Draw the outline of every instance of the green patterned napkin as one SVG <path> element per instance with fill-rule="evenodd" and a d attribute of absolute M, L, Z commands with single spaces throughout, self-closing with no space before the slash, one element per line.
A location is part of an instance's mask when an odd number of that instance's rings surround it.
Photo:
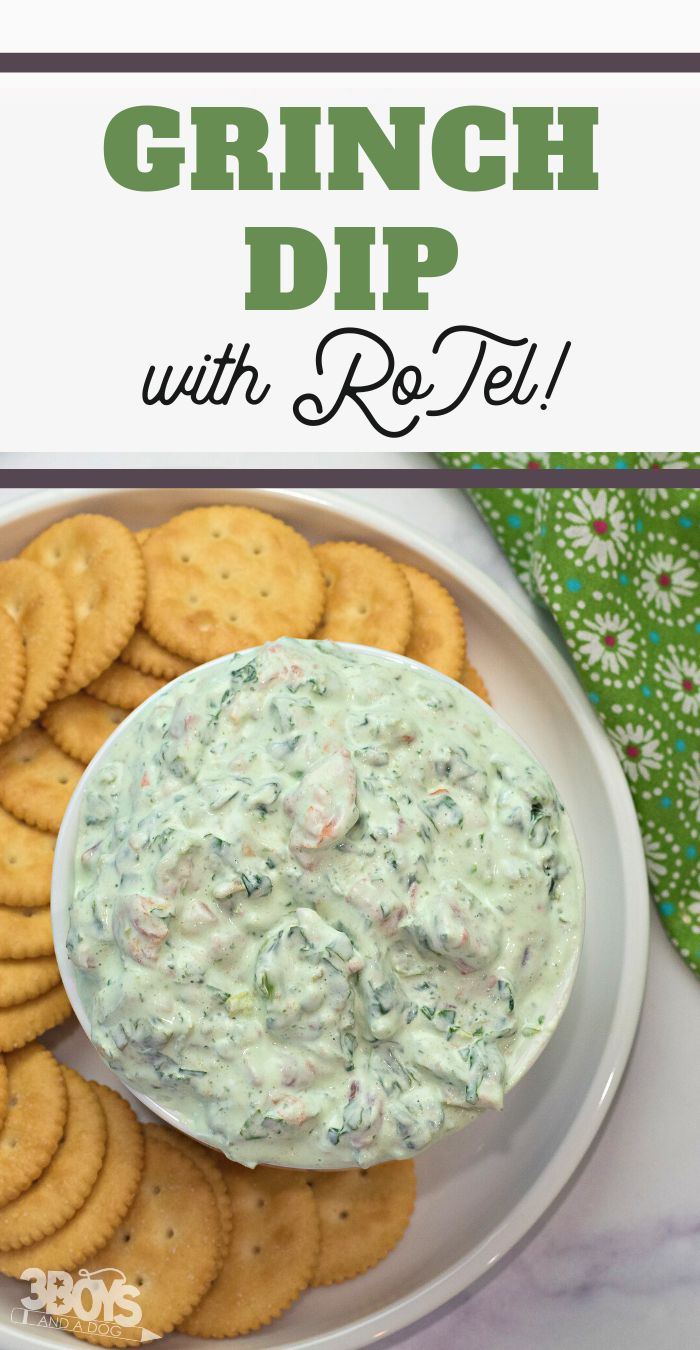
<path fill-rule="evenodd" d="M 700 488 L 673 488 L 673 474 L 662 474 L 657 488 L 589 488 L 583 475 L 579 488 L 477 488 L 469 494 L 499 541 L 531 596 L 552 613 L 570 652 L 581 681 L 606 730 L 627 775 L 641 825 L 651 886 L 660 918 L 674 946 L 695 973 L 700 974 L 700 610 Z M 528 467 L 529 456 L 448 454 L 438 457 L 451 467 Z M 700 456 L 656 456 L 664 467 L 696 467 Z M 610 455 L 606 467 L 649 467 L 635 455 L 623 466 L 620 456 Z M 573 455 L 539 456 L 540 462 L 572 460 Z M 594 459 L 601 468 L 601 457 L 577 456 L 577 467 L 593 467 L 580 461 Z"/>
<path fill-rule="evenodd" d="M 635 470 L 700 469 L 700 452 L 681 453 L 677 452 L 662 452 L 654 454 L 642 452 L 619 453 L 587 452 L 540 452 L 531 455 L 523 452 L 478 454 L 469 452 L 449 452 L 435 457 L 453 469 L 460 467 L 475 469 L 562 469 L 588 471 L 596 469 L 613 470 Z"/>

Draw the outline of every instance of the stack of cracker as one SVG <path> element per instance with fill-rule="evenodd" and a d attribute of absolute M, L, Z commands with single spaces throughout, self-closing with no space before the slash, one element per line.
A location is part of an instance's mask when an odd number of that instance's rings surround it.
<path fill-rule="evenodd" d="M 385 1257 L 401 1238 L 409 1222 L 416 1197 L 413 1162 L 386 1163 L 368 1170 L 320 1173 L 261 1167 L 249 1171 L 164 1124 L 141 1124 L 124 1098 L 58 1063 L 44 1045 L 34 1044 L 0 1057 L 0 1272 L 19 1279 L 25 1271 L 66 1271 L 75 1282 L 84 1268 L 123 1277 L 137 1291 L 140 1319 L 133 1335 L 106 1316 L 88 1317 L 68 1301 L 63 1314 L 64 1329 L 96 1345 L 140 1345 L 142 1328 L 161 1336 L 177 1328 L 194 1337 L 219 1338 L 252 1332 L 280 1315 L 306 1288 L 336 1283 L 362 1273 Z"/>
<path fill-rule="evenodd" d="M 140 546 L 129 530 L 117 520 L 97 515 L 78 515 L 56 523 L 28 545 L 20 557 L 0 563 L 0 665 L 4 677 L 0 693 L 0 1020 L 0 1050 L 15 1050 L 67 1018 L 71 1011 L 53 958 L 48 913 L 51 861 L 56 837 L 67 803 L 98 740 L 85 737 L 82 754 L 75 736 L 68 750 L 45 729 L 40 720 L 79 692 L 110 665 L 132 635 L 145 600 L 145 572 Z"/>

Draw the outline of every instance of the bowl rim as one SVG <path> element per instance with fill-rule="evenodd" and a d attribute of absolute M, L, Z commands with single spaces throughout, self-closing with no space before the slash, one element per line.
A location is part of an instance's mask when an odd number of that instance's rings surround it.
<path fill-rule="evenodd" d="M 93 1040 L 90 1021 L 81 996 L 76 971 L 66 947 L 79 816 L 83 800 L 92 778 L 119 740 L 135 722 L 164 697 L 170 697 L 177 686 L 236 658 L 254 655 L 277 642 L 289 640 L 315 646 L 321 639 L 280 639 L 220 656 L 186 671 L 149 696 L 120 722 L 85 768 L 66 808 L 56 842 L 51 881 L 51 917 L 56 957 L 62 981 L 72 1007 L 81 1026 L 100 1058 L 134 1097 L 157 1116 L 194 1139 L 216 1148 L 209 1140 L 204 1141 L 176 1112 L 163 1105 L 149 1093 L 137 1089 L 114 1066 L 110 1065 Z M 571 816 L 564 808 L 571 837 L 577 897 L 580 910 L 578 940 L 561 979 L 553 989 L 546 1019 L 546 1034 L 521 1042 L 516 1073 L 508 1077 L 505 1087 L 506 1094 L 519 1083 L 545 1050 L 555 1033 L 570 999 L 579 969 L 585 936 L 586 906 L 585 879 L 580 850 Z M 411 657 L 358 643 L 334 642 L 330 645 L 366 655 L 375 661 L 402 665 L 459 690 L 459 694 L 478 707 L 481 715 L 494 722 L 516 742 L 551 779 L 551 775 L 521 735 L 513 729 L 498 711 L 463 684 Z M 268 1164 L 292 1169 L 315 1170 L 307 1164 Z M 466 1112 L 463 1125 L 450 1132 L 454 1133 L 468 1124 L 474 1113 Z M 352 1169 L 353 1163 L 345 1163 L 339 1170 Z"/>

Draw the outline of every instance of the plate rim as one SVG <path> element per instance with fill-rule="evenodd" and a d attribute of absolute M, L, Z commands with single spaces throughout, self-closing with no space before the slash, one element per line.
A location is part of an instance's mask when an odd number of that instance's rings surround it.
<path fill-rule="evenodd" d="M 533 652 L 586 727 L 590 747 L 613 791 L 610 802 L 615 836 L 620 840 L 626 916 L 635 920 L 627 925 L 614 1009 L 599 1062 L 577 1114 L 550 1159 L 515 1206 L 472 1251 L 412 1293 L 337 1329 L 285 1342 L 284 1350 L 319 1350 L 332 1346 L 340 1350 L 358 1350 L 369 1343 L 408 1328 L 495 1271 L 506 1255 L 543 1219 L 586 1157 L 608 1113 L 620 1085 L 637 1030 L 646 981 L 649 944 L 649 892 L 641 835 L 629 788 L 621 766 L 570 665 L 535 619 L 483 571 L 419 528 L 362 501 L 325 490 L 222 486 L 217 491 L 284 502 L 298 501 L 322 508 L 397 541 L 407 552 L 429 559 L 477 594 Z M 31 489 L 0 507 L 0 535 L 4 525 L 42 509 L 130 492 L 143 497 L 153 488 L 125 487 Z M 8 1345 L 25 1346 L 33 1341 L 10 1323 Z M 208 490 L 189 488 L 191 493 Z"/>

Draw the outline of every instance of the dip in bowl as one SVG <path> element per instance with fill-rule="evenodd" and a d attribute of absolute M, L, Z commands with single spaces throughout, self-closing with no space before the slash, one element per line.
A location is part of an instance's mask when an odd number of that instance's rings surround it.
<path fill-rule="evenodd" d="M 204 665 L 172 682 L 124 721 L 88 767 L 65 817 L 57 848 L 52 905 L 57 953 L 65 985 L 84 1028 L 109 1065 L 148 1106 L 179 1127 L 242 1163 L 333 1169 L 408 1157 L 484 1112 L 502 1107 L 504 1094 L 534 1061 L 559 1019 L 573 983 L 582 937 L 583 883 L 579 855 L 568 816 L 547 773 L 490 708 L 461 686 L 417 663 L 372 649 L 322 642 L 285 639 Z"/>

